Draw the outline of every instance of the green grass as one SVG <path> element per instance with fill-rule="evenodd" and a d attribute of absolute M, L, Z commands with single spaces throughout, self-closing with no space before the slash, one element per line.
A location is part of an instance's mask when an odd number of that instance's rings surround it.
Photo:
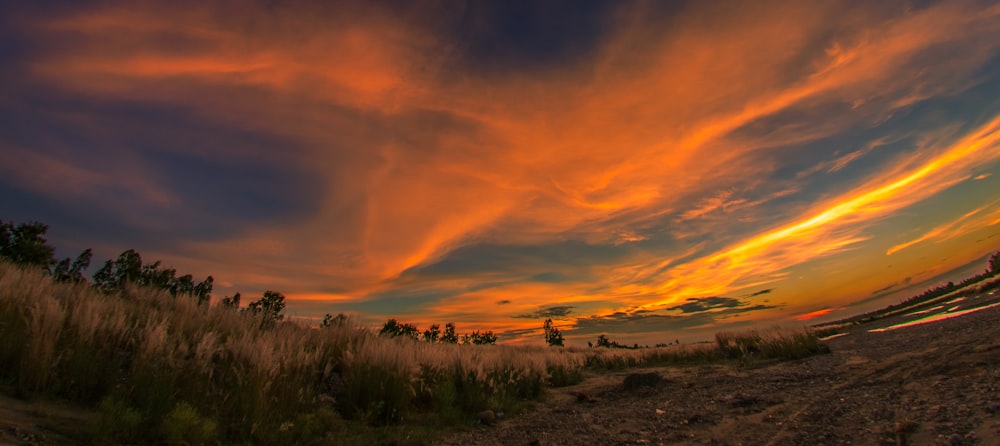
<path fill-rule="evenodd" d="M 333 439 L 348 444 L 428 444 L 439 431 L 472 425 L 478 413 L 487 409 L 513 414 L 527 410 L 551 388 L 580 383 L 588 373 L 611 369 L 726 361 L 737 355 L 758 355 L 786 359 L 822 351 L 822 346 L 809 331 L 782 332 L 771 336 L 720 334 L 719 344 L 678 345 L 639 350 L 554 348 L 517 346 L 433 344 L 400 337 L 384 337 L 350 323 L 320 329 L 291 322 L 263 325 L 250 313 L 198 304 L 196 300 L 132 286 L 120 295 L 105 295 L 84 284 L 56 284 L 40 272 L 0 263 L 0 380 L 20 397 L 41 396 L 66 400 L 94 409 L 99 415 L 87 442 L 98 444 L 325 444 Z"/>

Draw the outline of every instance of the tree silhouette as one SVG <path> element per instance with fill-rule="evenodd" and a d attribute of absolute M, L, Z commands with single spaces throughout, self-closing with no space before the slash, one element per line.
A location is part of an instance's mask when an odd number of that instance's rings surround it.
<path fill-rule="evenodd" d="M 492 331 L 488 331 L 480 332 L 477 330 L 463 336 L 462 340 L 464 344 L 473 344 L 482 345 L 495 344 L 498 338 Z"/>
<path fill-rule="evenodd" d="M 441 336 L 440 341 L 443 343 L 457 344 L 460 341 L 456 332 L 456 327 L 454 323 L 450 322 L 446 324 L 444 332 Z"/>
<path fill-rule="evenodd" d="M 595 346 L 598 347 L 610 348 L 611 344 L 610 339 L 604 334 L 602 334 L 598 336 Z"/>
<path fill-rule="evenodd" d="M 278 321 L 282 320 L 284 316 L 282 313 L 285 307 L 285 296 L 279 292 L 269 290 L 264 292 L 263 297 L 257 301 L 251 302 L 248 306 L 248 310 L 255 316 L 261 318 L 261 327 L 272 326 Z"/>
<path fill-rule="evenodd" d="M 1000 250 L 992 255 L 989 259 L 988 264 L 990 273 L 994 275 L 1000 274 Z"/>
<path fill-rule="evenodd" d="M 47 268 L 54 263 L 53 257 L 54 249 L 48 245 L 44 236 L 49 226 L 39 222 L 24 223 L 17 225 L 0 220 L 0 257 L 20 265 Z"/>
<path fill-rule="evenodd" d="M 415 325 L 407 323 L 400 323 L 395 319 L 389 319 L 383 326 L 379 333 L 379 334 L 383 335 L 396 337 L 397 336 L 405 336 L 414 339 L 418 339 L 420 333 L 418 329 Z"/>
<path fill-rule="evenodd" d="M 143 265 L 140 270 L 139 284 L 143 286 L 148 286 L 160 289 L 169 289 L 176 279 L 176 270 L 172 268 L 160 268 L 161 261 L 157 261 L 151 264 Z"/>
<path fill-rule="evenodd" d="M 636 349 L 640 348 L 636 342 L 634 345 L 630 346 L 624 344 L 620 344 L 619 342 L 610 340 L 604 333 L 598 336 L 596 344 L 588 343 L 592 347 L 612 348 L 627 349 Z"/>
<path fill-rule="evenodd" d="M 564 346 L 564 338 L 560 330 L 554 326 L 551 318 L 545 320 L 543 327 L 544 335 L 546 343 L 550 346 L 557 346 L 561 347 Z"/>
<path fill-rule="evenodd" d="M 438 342 L 440 339 L 440 325 L 436 324 L 432 324 L 428 329 L 423 332 L 423 339 L 428 342 Z"/>
<path fill-rule="evenodd" d="M 106 294 L 110 294 L 120 289 L 120 286 L 115 279 L 114 264 L 114 260 L 107 260 L 104 264 L 93 276 L 94 287 Z"/>
<path fill-rule="evenodd" d="M 143 277 L 143 269 L 141 255 L 132 248 L 121 253 L 116 260 L 107 260 L 101 268 L 93 275 L 94 285 L 106 294 L 122 291 L 127 283 L 134 282 L 142 284 L 139 279 Z M 154 270 L 159 265 L 157 261 L 153 266 Z"/>
<path fill-rule="evenodd" d="M 208 303 L 213 289 L 214 278 L 212 276 L 208 276 L 205 280 L 195 285 L 191 294 L 196 298 L 199 305 Z"/>
<path fill-rule="evenodd" d="M 53 281 L 61 283 L 81 283 L 87 281 L 82 272 L 88 268 L 92 257 L 92 249 L 85 249 L 72 263 L 68 257 L 57 263 L 52 273 Z"/>
<path fill-rule="evenodd" d="M 127 283 L 134 283 L 140 286 L 149 287 L 166 291 L 175 297 L 179 295 L 189 295 L 195 297 L 200 305 L 208 302 L 213 288 L 214 279 L 211 275 L 201 282 L 196 284 L 190 274 L 177 277 L 175 268 L 163 268 L 160 261 L 143 265 L 141 255 L 133 249 L 129 249 L 120 254 L 117 259 L 107 261 L 93 276 L 94 286 L 106 294 L 110 294 L 123 291 Z"/>

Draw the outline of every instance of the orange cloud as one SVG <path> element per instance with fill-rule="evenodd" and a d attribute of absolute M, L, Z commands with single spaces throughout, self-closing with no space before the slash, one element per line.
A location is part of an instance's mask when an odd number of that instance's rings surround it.
<path fill-rule="evenodd" d="M 949 2 L 909 12 L 787 2 L 741 5 L 722 18 L 713 6 L 695 4 L 672 17 L 671 27 L 652 22 L 644 7 L 609 18 L 609 33 L 586 61 L 494 78 L 460 70 L 460 48 L 414 18 L 371 7 L 336 15 L 322 10 L 246 10 L 229 15 L 207 6 L 180 11 L 171 4 L 152 2 L 139 6 L 117 5 L 37 24 L 35 31 L 60 46 L 31 60 L 32 73 L 45 82 L 82 95 L 181 106 L 205 121 L 285 137 L 302 144 L 298 152 L 277 148 L 265 155 L 324 177 L 321 209 L 283 227 L 263 226 L 209 241 L 193 241 L 182 247 L 192 256 L 227 267 L 236 285 L 264 287 L 265 281 L 305 297 L 318 298 L 317 283 L 341 288 L 330 299 L 360 299 L 394 286 L 405 271 L 438 261 L 459 247 L 482 243 L 521 245 L 579 240 L 594 244 L 633 245 L 651 238 L 642 232 L 670 220 L 699 220 L 718 209 L 737 209 L 748 219 L 758 218 L 771 200 L 801 191 L 792 179 L 768 197 L 749 194 L 780 167 L 788 146 L 876 124 L 916 102 L 970 87 L 953 79 L 967 76 L 996 54 L 996 46 L 964 44 L 990 41 L 1000 30 L 1000 6 L 977 10 L 965 2 Z M 593 283 L 520 288 L 513 286 L 463 294 L 463 304 L 437 303 L 427 314 L 497 321 L 492 302 L 528 292 L 547 303 L 576 304 L 595 314 L 630 307 L 664 307 L 690 297 L 715 295 L 786 279 L 788 267 L 849 250 L 870 237 L 864 230 L 895 212 L 941 192 L 999 156 L 996 118 L 961 138 L 933 131 L 942 141 L 897 159 L 897 166 L 814 205 L 780 210 L 781 220 L 752 235 L 714 232 L 738 221 L 656 235 L 680 240 L 682 255 L 666 250 L 634 252 L 618 263 L 595 268 Z M 810 172 L 838 173 L 886 141 L 902 141 L 916 131 L 869 143 Z M 964 49 L 935 64 L 924 63 L 925 51 L 940 47 Z M 808 118 L 785 125 L 766 123 L 787 113 Z M 461 280 L 448 277 L 442 287 L 462 288 Z M 592 304 L 614 299 L 621 307 Z M 717 244 L 688 242 L 705 236 Z"/>
<path fill-rule="evenodd" d="M 722 250 L 715 254 L 686 263 L 664 273 L 661 286 L 653 287 L 656 295 L 669 296 L 665 299 L 642 303 L 644 308 L 658 308 L 695 296 L 717 295 L 732 291 L 733 286 L 744 288 L 760 286 L 783 279 L 787 268 L 839 252 L 868 239 L 863 230 L 896 211 L 934 195 L 968 177 L 968 172 L 978 166 L 1000 159 L 1000 115 L 992 120 L 946 147 L 937 149 L 939 155 L 923 163 L 908 166 L 911 170 L 880 175 L 855 190 L 821 204 L 804 214 L 802 218 L 787 225 L 764 233 Z"/>
<path fill-rule="evenodd" d="M 795 319 L 799 321 L 807 321 L 819 317 L 824 316 L 830 313 L 835 310 L 832 308 L 828 308 L 819 310 L 795 316 Z"/>

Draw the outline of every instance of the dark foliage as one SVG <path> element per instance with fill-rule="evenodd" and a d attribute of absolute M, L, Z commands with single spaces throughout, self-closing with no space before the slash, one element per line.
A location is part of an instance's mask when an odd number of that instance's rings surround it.
<path fill-rule="evenodd" d="M 553 325 L 552 319 L 546 319 L 543 326 L 544 335 L 546 343 L 550 346 L 557 346 L 561 347 L 564 346 L 564 338 L 560 330 Z"/>
<path fill-rule="evenodd" d="M 379 333 L 379 334 L 387 336 L 406 336 L 414 339 L 418 339 L 420 333 L 418 329 L 415 325 L 408 323 L 400 323 L 395 319 L 389 319 L 383 326 Z"/>
<path fill-rule="evenodd" d="M 24 266 L 35 266 L 48 269 L 51 264 L 55 263 L 53 259 L 54 249 L 48 245 L 44 236 L 48 229 L 48 225 L 38 222 L 24 223 L 16 225 L 0 220 L 0 258 L 4 258 L 16 264 Z"/>
<path fill-rule="evenodd" d="M 68 257 L 58 262 L 55 266 L 52 272 L 53 280 L 60 283 L 82 283 L 88 281 L 82 273 L 89 267 L 92 256 L 92 249 L 87 249 L 78 256 L 75 260 L 71 261 Z"/>
<path fill-rule="evenodd" d="M 490 345 L 495 344 L 498 339 L 496 335 L 491 331 L 478 332 L 478 330 L 462 336 L 463 344 Z"/>
<path fill-rule="evenodd" d="M 637 344 L 632 345 L 634 346 L 630 346 L 623 344 L 621 344 L 616 341 L 611 340 L 604 334 L 600 334 L 597 339 L 596 344 L 588 344 L 594 347 L 609 348 L 632 349 L 638 349 L 641 347 Z"/>
<path fill-rule="evenodd" d="M 445 327 L 444 333 L 441 335 L 440 342 L 445 343 L 458 344 L 459 339 L 456 333 L 456 327 L 454 323 L 447 323 Z"/>
<path fill-rule="evenodd" d="M 263 294 L 262 298 L 249 304 L 247 309 L 254 315 L 260 318 L 262 326 L 272 326 L 277 322 L 283 319 L 283 313 L 285 306 L 285 297 L 282 293 L 268 290 Z"/>
<path fill-rule="evenodd" d="M 428 342 L 438 342 L 440 339 L 440 325 L 436 324 L 432 324 L 428 329 L 423 332 L 423 339 Z"/>
<path fill-rule="evenodd" d="M 93 276 L 94 286 L 107 294 L 113 294 L 123 291 L 128 283 L 134 283 L 140 286 L 155 288 L 169 292 L 172 296 L 187 295 L 197 298 L 199 304 L 208 303 L 215 279 L 211 276 L 196 284 L 190 274 L 177 277 L 175 268 L 163 268 L 160 261 L 144 265 L 140 254 L 133 249 L 129 249 L 119 255 L 116 260 L 108 260 Z"/>

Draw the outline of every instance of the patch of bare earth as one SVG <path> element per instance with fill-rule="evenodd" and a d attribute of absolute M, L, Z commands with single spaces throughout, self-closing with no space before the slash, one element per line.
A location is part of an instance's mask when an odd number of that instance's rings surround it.
<path fill-rule="evenodd" d="M 442 439 L 442 444 L 454 445 L 683 444 L 712 445 L 989 445 L 1000 444 L 1000 308 L 995 307 L 947 320 L 874 334 L 867 331 L 899 322 L 891 318 L 856 327 L 847 335 L 827 341 L 833 352 L 801 360 L 756 367 L 725 365 L 642 370 L 662 375 L 662 382 L 626 390 L 623 381 L 635 370 L 592 377 L 578 386 L 553 390 L 549 401 L 527 414 Z"/>
<path fill-rule="evenodd" d="M 95 416 L 92 412 L 60 403 L 37 401 L 25 401 L 0 394 L 0 445 L 54 445 L 77 444 L 86 436 Z"/>

